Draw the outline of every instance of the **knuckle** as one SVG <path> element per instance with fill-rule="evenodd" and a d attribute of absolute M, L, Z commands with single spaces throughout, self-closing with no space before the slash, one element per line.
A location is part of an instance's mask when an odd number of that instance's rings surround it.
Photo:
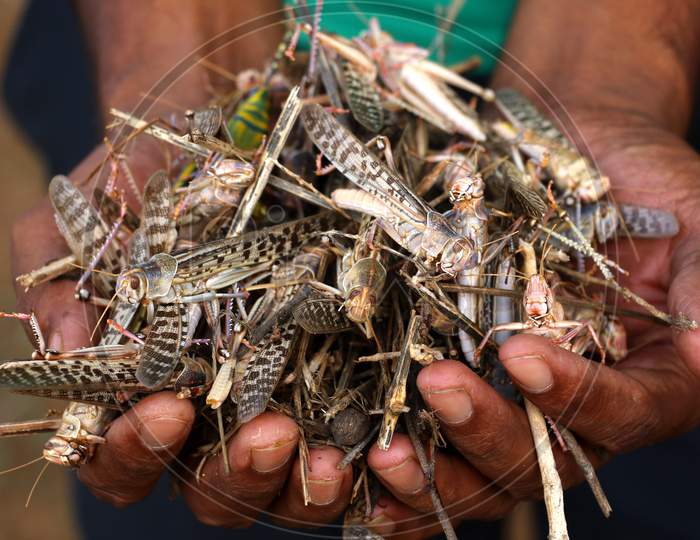
<path fill-rule="evenodd" d="M 659 423 L 659 415 L 652 396 L 642 385 L 633 385 L 627 396 L 628 405 L 620 409 L 622 416 L 620 423 L 615 425 L 613 430 L 607 430 L 606 436 L 599 442 L 608 452 L 619 453 L 635 449 L 652 436 Z"/>
<path fill-rule="evenodd" d="M 110 504 L 116 508 L 121 509 L 125 508 L 139 501 L 142 497 L 133 494 L 117 493 L 103 487 L 93 486 L 88 486 L 88 488 L 95 498 L 103 502 Z"/>

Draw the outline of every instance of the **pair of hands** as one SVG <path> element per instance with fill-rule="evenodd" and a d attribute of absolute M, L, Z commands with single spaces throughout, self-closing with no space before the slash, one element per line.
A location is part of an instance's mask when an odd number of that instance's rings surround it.
<path fill-rule="evenodd" d="M 675 333 L 668 329 L 631 322 L 628 327 L 631 354 L 613 368 L 593 363 L 535 336 L 515 335 L 500 348 L 499 357 L 520 390 L 547 415 L 568 425 L 578 436 L 596 467 L 611 455 L 648 445 L 695 427 L 700 420 L 700 332 Z M 611 177 L 618 201 L 665 208 L 675 212 L 681 224 L 681 234 L 673 240 L 636 241 L 639 261 L 625 240 L 617 246 L 621 266 L 634 270 L 626 286 L 674 313 L 680 312 L 700 321 L 700 296 L 694 291 L 700 276 L 700 159 L 679 137 L 648 123 L 633 122 L 608 125 L 603 121 L 583 131 L 597 150 L 598 165 Z M 438 491 L 452 519 L 493 519 L 505 515 L 519 499 L 541 497 L 540 477 L 526 415 L 517 405 L 506 401 L 461 363 L 443 360 L 421 370 L 417 384 L 426 403 L 437 413 L 443 432 L 458 453 L 437 452 L 435 480 Z M 189 477 L 182 484 L 182 493 L 197 518 L 208 524 L 232 527 L 248 525 L 258 516 L 267 515 L 289 527 L 317 526 L 335 521 L 348 505 L 353 481 L 351 468 L 336 470 L 342 452 L 331 447 L 311 449 L 309 465 L 310 506 L 303 503 L 297 446 L 298 430 L 292 419 L 268 412 L 242 427 L 229 441 L 230 474 L 225 473 L 221 455 L 207 461 L 199 484 Z M 192 426 L 194 412 L 190 402 L 176 400 L 171 393 L 163 392 L 146 398 L 113 423 L 93 460 L 79 469 L 79 477 L 99 498 L 119 506 L 135 503 L 147 495 L 161 474 L 176 458 Z M 381 534 L 396 534 L 406 538 L 425 538 L 439 531 L 421 469 L 408 438 L 398 433 L 386 453 L 375 446 L 368 450 L 368 464 L 387 489 L 373 512 L 371 527 Z M 95 314 L 73 299 L 74 282 L 56 281 L 25 294 L 18 290 L 20 310 L 36 312 L 53 348 L 66 349 L 87 345 Z M 13 230 L 13 263 L 15 275 L 26 272 L 68 252 L 54 224 L 47 200 L 17 222 Z M 554 444 L 555 456 L 565 488 L 583 480 L 572 458 Z M 99 148 L 73 173 L 73 179 L 82 180 L 103 155 Z M 157 166 L 144 156 L 134 165 L 137 176 L 144 180 Z"/>

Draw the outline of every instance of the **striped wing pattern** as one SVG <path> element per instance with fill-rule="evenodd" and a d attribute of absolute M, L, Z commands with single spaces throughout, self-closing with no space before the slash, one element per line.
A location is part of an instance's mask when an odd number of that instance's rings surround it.
<path fill-rule="evenodd" d="M 49 186 L 49 196 L 56 213 L 55 215 L 58 227 L 64 236 L 72 252 L 81 264 L 86 265 L 92 261 L 103 245 L 109 230 L 99 214 L 67 177 L 59 175 L 53 178 Z M 108 246 L 102 259 L 102 266 L 111 272 L 118 271 L 121 266 L 121 255 L 116 246 Z"/>
<path fill-rule="evenodd" d="M 227 269 L 247 267 L 275 261 L 292 254 L 321 232 L 331 229 L 335 223 L 335 214 L 324 212 L 310 217 L 248 233 L 238 237 L 222 239 L 207 243 L 193 249 L 174 254 L 179 266 L 174 281 L 176 283 L 199 281 Z"/>
<path fill-rule="evenodd" d="M 551 140 L 555 141 L 563 147 L 572 148 L 571 144 L 555 125 L 546 117 L 524 96 L 514 89 L 508 88 L 496 91 L 496 98 L 500 104 L 507 111 L 510 121 L 518 127 L 530 130 Z"/>
<path fill-rule="evenodd" d="M 158 389 L 168 382 L 179 360 L 181 350 L 187 335 L 187 309 L 182 303 L 164 303 L 158 305 L 150 330 L 145 342 L 136 374 L 138 381 L 149 389 Z"/>
<path fill-rule="evenodd" d="M 158 171 L 151 176 L 144 189 L 144 200 L 142 212 L 142 227 L 148 242 L 149 254 L 168 253 L 173 249 L 176 238 L 175 220 L 171 218 L 173 210 L 170 195 L 171 190 L 169 181 L 164 171 Z"/>
<path fill-rule="evenodd" d="M 379 95 L 372 82 L 365 77 L 348 61 L 342 61 L 342 76 L 343 86 L 350 109 L 355 120 L 368 130 L 375 133 L 379 132 L 383 126 L 384 122 L 384 118 L 383 109 Z"/>
<path fill-rule="evenodd" d="M 120 389 L 143 388 L 135 376 L 135 369 L 138 362 L 134 360 L 106 361 L 77 359 L 75 360 L 36 360 L 8 362 L 0 365 L 0 388 L 5 388 L 13 390 L 54 389 L 72 389 L 79 388 L 86 391 L 95 390 L 103 390 L 112 386 Z"/>
<path fill-rule="evenodd" d="M 282 373 L 285 367 L 298 335 L 296 322 L 290 317 L 269 335 L 263 343 L 258 348 L 247 365 L 243 378 L 243 383 L 239 396 L 237 418 L 239 423 L 248 422 L 264 411 Z"/>
<path fill-rule="evenodd" d="M 679 224 L 675 216 L 670 212 L 660 209 L 621 204 L 619 207 L 620 213 L 627 229 L 632 236 L 643 238 L 655 238 L 674 237 L 679 231 Z"/>
<path fill-rule="evenodd" d="M 195 110 L 188 114 L 188 118 L 190 122 L 190 126 L 192 130 L 196 130 L 207 136 L 215 136 L 219 131 L 222 124 L 223 116 L 222 108 L 218 106 Z"/>
<path fill-rule="evenodd" d="M 302 302 L 294 309 L 293 314 L 294 319 L 303 329 L 312 334 L 321 334 L 341 332 L 352 328 L 353 324 L 347 317 L 344 310 L 342 310 L 343 302 L 334 298 L 327 298 L 319 295 L 308 299 Z"/>
<path fill-rule="evenodd" d="M 428 213 L 432 211 L 396 174 L 391 171 L 373 154 L 346 128 L 320 106 L 315 104 L 305 106 L 301 113 L 303 124 L 310 138 L 332 164 L 351 181 L 378 199 L 396 215 L 407 221 L 412 222 L 419 227 L 425 227 Z"/>
<path fill-rule="evenodd" d="M 92 391 L 61 389 L 44 389 L 24 390 L 16 390 L 15 393 L 38 397 L 97 405 L 108 409 L 123 410 L 127 404 L 132 404 L 138 400 L 137 396 L 131 395 L 128 396 L 124 395 L 124 399 L 120 401 L 120 395 L 111 391 Z"/>

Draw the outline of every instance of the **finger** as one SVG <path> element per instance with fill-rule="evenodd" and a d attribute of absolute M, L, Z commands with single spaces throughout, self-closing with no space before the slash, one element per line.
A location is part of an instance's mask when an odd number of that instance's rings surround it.
<path fill-rule="evenodd" d="M 226 472 L 221 453 L 209 460 L 202 469 L 199 480 L 192 478 L 183 488 L 183 495 L 186 501 L 199 520 L 206 524 L 227 527 L 237 527 L 249 525 L 275 498 L 286 481 L 292 457 L 296 452 L 298 436 L 297 424 L 287 416 L 267 411 L 242 426 L 228 444 L 228 453 L 230 472 Z"/>
<path fill-rule="evenodd" d="M 511 377 L 525 395 L 545 413 L 555 420 L 569 426 L 581 437 L 614 453 L 630 450 L 666 437 L 678 428 L 679 421 L 688 418 L 689 413 L 682 410 L 686 405 L 697 401 L 694 379 L 686 370 L 679 367 L 683 364 L 673 360 L 675 354 L 671 346 L 651 346 L 623 361 L 617 370 L 592 362 L 550 343 L 547 339 L 538 336 L 520 335 L 511 338 L 501 346 L 499 356 Z"/>
<path fill-rule="evenodd" d="M 673 277 L 669 290 L 668 298 L 671 313 L 676 315 L 683 314 L 692 321 L 700 321 L 700 296 L 694 293 L 700 280 L 700 249 L 697 244 L 697 235 L 691 234 L 683 245 L 679 246 L 673 257 L 671 273 Z M 700 378 L 700 331 L 682 331 L 673 333 L 673 339 L 685 363 L 693 371 L 695 378 Z"/>
<path fill-rule="evenodd" d="M 526 414 L 521 407 L 500 397 L 496 391 L 462 363 L 453 361 L 440 361 L 426 367 L 419 374 L 417 382 L 424 400 L 434 410 L 441 422 L 441 430 L 463 457 L 485 476 L 518 498 L 541 495 L 541 480 L 531 433 Z M 580 472 L 574 462 L 556 446 L 554 450 L 560 474 L 567 485 L 580 481 Z"/>
<path fill-rule="evenodd" d="M 166 467 L 175 457 L 182 447 L 190 431 L 194 417 L 194 409 L 188 400 L 178 400 L 172 392 L 162 392 L 146 398 L 113 422 L 106 434 L 107 443 L 98 448 L 94 458 L 78 470 L 78 477 L 99 499 L 122 507 L 140 500 L 149 493 Z"/>
<path fill-rule="evenodd" d="M 439 452 L 436 458 L 435 469 L 435 485 L 445 508 L 452 519 L 492 519 L 503 516 L 512 506 L 512 498 L 483 476 L 460 457 Z M 428 515 L 435 511 L 427 486 L 428 482 L 421 467 L 412 444 L 407 435 L 395 434 L 388 450 L 384 451 L 374 444 L 368 455 L 368 464 L 380 480 L 398 500 L 420 513 Z"/>
<path fill-rule="evenodd" d="M 301 475 L 301 460 L 297 458 L 288 482 L 279 498 L 270 509 L 271 515 L 285 526 L 294 527 L 316 527 L 331 523 L 339 517 L 349 503 L 353 480 L 352 467 L 348 467 L 338 471 L 337 466 L 344 456 L 340 450 L 329 447 L 309 449 L 307 478 L 308 482 L 309 505 L 305 505 Z"/>

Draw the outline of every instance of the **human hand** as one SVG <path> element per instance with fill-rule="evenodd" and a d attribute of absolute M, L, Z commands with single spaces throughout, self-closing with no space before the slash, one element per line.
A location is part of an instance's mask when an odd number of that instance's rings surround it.
<path fill-rule="evenodd" d="M 280 414 L 265 413 L 241 428 L 228 442 L 230 474 L 226 473 L 221 454 L 207 461 L 196 482 L 193 471 L 182 476 L 182 494 L 198 519 L 208 524 L 232 527 L 247 525 L 260 514 L 267 511 L 277 521 L 291 527 L 318 526 L 334 521 L 348 504 L 352 481 L 352 467 L 338 472 L 336 465 L 342 457 L 341 451 L 331 448 L 311 448 L 309 456 L 309 492 L 311 504 L 304 506 L 297 453 L 298 428 L 292 420 Z M 137 502 L 147 495 L 165 470 L 178 465 L 177 473 L 181 473 L 183 464 L 178 461 L 178 456 L 190 432 L 194 419 L 194 409 L 188 400 L 177 400 L 172 392 L 160 392 L 144 399 L 112 423 L 105 436 L 107 442 L 97 448 L 94 457 L 77 471 L 79 478 L 98 498 L 120 507 Z M 75 281 L 64 279 L 47 283 L 27 292 L 18 288 L 19 310 L 35 312 L 51 349 L 66 350 L 88 345 L 98 314 L 92 306 L 74 299 Z M 22 274 L 69 253 L 68 247 L 56 227 L 49 201 L 45 200 L 19 220 L 13 228 L 13 273 Z M 129 163 L 138 183 L 142 185 L 151 172 L 163 166 L 157 158 L 159 149 L 148 146 L 132 150 Z M 73 180 L 80 183 L 102 160 L 106 151 L 100 146 L 70 174 Z M 194 471 L 199 462 L 184 459 L 185 470 Z"/>
<path fill-rule="evenodd" d="M 631 354 L 612 368 L 569 352 L 536 335 L 514 335 L 500 348 L 499 358 L 521 392 L 551 418 L 571 428 L 596 467 L 614 455 L 659 442 L 700 424 L 700 331 L 677 332 L 654 324 L 625 320 Z M 610 113 L 598 120 L 580 123 L 580 127 L 603 172 L 610 175 L 616 201 L 666 209 L 675 213 L 682 228 L 677 238 L 662 240 L 634 240 L 639 260 L 627 239 L 607 247 L 607 256 L 618 260 L 632 275 L 622 283 L 664 310 L 700 321 L 700 297 L 694 292 L 700 277 L 700 189 L 696 180 L 700 174 L 700 158 L 682 139 L 640 117 L 632 118 Z M 460 455 L 438 452 L 434 481 L 452 520 L 496 518 L 505 514 L 519 498 L 542 498 L 540 475 L 525 411 L 505 400 L 462 363 L 442 360 L 422 369 L 417 382 L 425 402 L 437 413 L 443 433 Z M 426 538 L 439 530 L 421 471 L 409 440 L 397 435 L 386 453 L 373 446 L 368 458 L 370 467 L 403 505 L 391 504 L 383 511 L 387 528 L 406 538 Z M 553 449 L 564 488 L 580 483 L 582 475 L 571 456 L 554 443 Z"/>

